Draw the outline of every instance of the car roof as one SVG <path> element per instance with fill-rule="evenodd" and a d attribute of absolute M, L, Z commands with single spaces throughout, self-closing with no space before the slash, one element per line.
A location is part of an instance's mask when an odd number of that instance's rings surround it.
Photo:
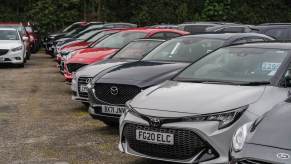
<path fill-rule="evenodd" d="M 184 31 L 175 29 L 171 29 L 157 28 L 129 28 L 131 29 L 126 29 L 122 31 L 128 31 L 143 32 L 148 33 L 163 32 L 175 32 L 189 34 L 189 32 Z"/>
<path fill-rule="evenodd" d="M 207 38 L 222 39 L 224 40 L 233 39 L 244 37 L 246 37 L 257 36 L 264 37 L 268 38 L 266 37 L 272 38 L 263 34 L 253 33 L 212 33 L 210 34 L 201 34 L 195 35 L 181 36 L 184 37 L 203 37 Z"/>
<path fill-rule="evenodd" d="M 291 50 L 291 42 L 281 42 L 275 41 L 273 42 L 264 42 L 248 43 L 242 44 L 230 46 L 230 47 L 247 48 L 263 48 L 274 49 L 278 49 Z"/>

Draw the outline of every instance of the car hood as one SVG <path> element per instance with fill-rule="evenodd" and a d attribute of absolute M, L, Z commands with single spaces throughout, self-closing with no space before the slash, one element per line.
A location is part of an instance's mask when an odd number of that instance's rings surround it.
<path fill-rule="evenodd" d="M 119 49 L 103 48 L 87 48 L 82 50 L 81 50 L 73 57 L 76 58 L 97 58 L 101 56 L 105 56 L 110 55 L 116 52 Z"/>
<path fill-rule="evenodd" d="M 148 61 L 135 61 L 137 62 L 128 63 L 121 65 L 110 70 L 100 78 L 97 82 L 100 83 L 114 83 L 131 85 L 135 85 L 139 87 L 143 88 L 158 84 L 162 82 L 171 78 L 184 68 L 190 64 L 188 63 L 172 63 Z"/>
<path fill-rule="evenodd" d="M 63 49 L 68 49 L 72 48 L 81 47 L 87 46 L 91 43 L 83 41 L 77 41 L 76 39 L 76 41 L 66 44 L 68 45 L 63 46 L 62 50 Z"/>
<path fill-rule="evenodd" d="M 10 49 L 18 47 L 22 45 L 20 42 L 21 41 L 14 40 L 16 41 L 12 40 L 0 40 L 0 49 Z"/>
<path fill-rule="evenodd" d="M 185 116 L 195 114 L 205 114 L 212 113 L 221 112 L 234 109 L 240 107 L 256 102 L 261 96 L 264 92 L 266 86 L 258 86 L 254 87 L 248 86 L 226 85 L 218 84 L 212 84 L 192 83 L 184 82 L 168 81 L 160 85 L 150 88 L 146 90 L 134 98 L 131 104 L 134 107 L 141 113 L 148 115 L 155 115 L 163 117 L 170 117 Z"/>
<path fill-rule="evenodd" d="M 113 59 L 109 59 L 101 62 L 98 62 L 94 63 L 82 68 L 77 71 L 76 76 L 79 77 L 93 77 L 102 72 L 102 71 L 109 70 L 107 69 L 111 68 L 127 63 L 136 61 L 134 60 L 125 60 Z"/>
<path fill-rule="evenodd" d="M 291 150 L 291 141 L 290 143 L 291 133 L 290 127 L 291 121 L 291 103 L 281 103 L 273 108 L 273 110 L 267 113 L 263 118 L 256 128 L 252 136 L 247 142 L 253 144 L 261 145 Z"/>

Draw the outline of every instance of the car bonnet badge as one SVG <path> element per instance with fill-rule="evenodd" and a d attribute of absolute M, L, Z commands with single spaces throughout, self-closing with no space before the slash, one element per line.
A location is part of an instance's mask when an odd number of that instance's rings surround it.
<path fill-rule="evenodd" d="M 286 160 L 290 158 L 290 155 L 285 153 L 278 153 L 277 156 L 277 158 Z"/>

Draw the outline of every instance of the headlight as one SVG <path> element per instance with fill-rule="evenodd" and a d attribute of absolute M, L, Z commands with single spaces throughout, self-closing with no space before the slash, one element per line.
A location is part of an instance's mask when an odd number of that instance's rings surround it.
<path fill-rule="evenodd" d="M 235 133 L 232 140 L 232 147 L 235 152 L 238 152 L 242 150 L 246 141 L 248 134 L 249 129 L 252 124 L 252 122 L 245 124 L 239 128 L 238 129 Z"/>
<path fill-rule="evenodd" d="M 239 118 L 242 114 L 248 107 L 249 106 L 245 106 L 232 110 L 228 111 L 219 113 L 208 114 L 202 115 L 193 116 L 189 117 L 185 117 L 180 120 L 182 121 L 191 122 L 196 121 L 194 122 L 207 121 L 218 121 L 219 123 L 219 129 L 225 128 L 229 126 Z"/>
<path fill-rule="evenodd" d="M 17 51 L 21 51 L 23 47 L 22 46 L 18 46 L 20 47 L 12 48 L 11 51 L 16 52 Z"/>

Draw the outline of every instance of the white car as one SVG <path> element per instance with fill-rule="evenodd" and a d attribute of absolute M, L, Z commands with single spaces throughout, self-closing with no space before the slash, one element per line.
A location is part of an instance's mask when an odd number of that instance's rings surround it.
<path fill-rule="evenodd" d="M 26 62 L 26 49 L 24 43 L 24 41 L 28 39 L 27 37 L 23 37 L 22 39 L 21 35 L 18 30 L 17 30 L 13 28 L 0 28 L 0 64 L 6 63 L 11 64 L 15 64 L 21 67 L 23 67 L 25 62 Z"/>

